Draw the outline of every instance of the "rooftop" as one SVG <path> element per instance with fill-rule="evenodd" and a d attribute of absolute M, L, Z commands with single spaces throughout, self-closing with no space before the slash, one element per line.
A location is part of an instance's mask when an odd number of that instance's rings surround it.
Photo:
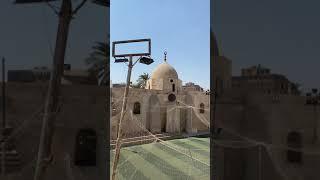
<path fill-rule="evenodd" d="M 141 180 L 152 179 L 158 180 L 169 179 L 195 179 L 199 180 L 210 179 L 210 167 L 208 166 L 210 163 L 210 145 L 209 138 L 199 138 L 192 137 L 184 139 L 178 139 L 167 141 L 163 143 L 153 143 L 122 148 L 121 150 L 118 173 L 118 179 L 137 179 Z M 114 155 L 111 151 L 111 162 L 112 162 Z M 187 150 L 191 154 L 186 154 L 183 150 Z M 193 159 L 189 156 L 192 154 Z"/>

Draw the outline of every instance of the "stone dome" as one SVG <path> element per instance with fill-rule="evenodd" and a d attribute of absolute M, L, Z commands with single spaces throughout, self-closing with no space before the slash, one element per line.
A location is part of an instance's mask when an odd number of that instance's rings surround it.
<path fill-rule="evenodd" d="M 166 62 L 164 62 L 157 66 L 153 72 L 152 73 L 151 78 L 154 79 L 164 79 L 169 78 L 178 79 L 178 75 L 175 69 L 165 61 Z"/>

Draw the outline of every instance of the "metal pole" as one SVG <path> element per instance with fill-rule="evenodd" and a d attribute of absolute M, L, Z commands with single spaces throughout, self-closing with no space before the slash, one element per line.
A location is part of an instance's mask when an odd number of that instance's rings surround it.
<path fill-rule="evenodd" d="M 317 104 L 315 106 L 315 143 L 317 143 L 318 139 L 318 122 L 317 109 L 318 101 Z"/>
<path fill-rule="evenodd" d="M 215 126 L 216 120 L 215 115 L 216 117 L 216 109 L 218 93 L 218 87 L 217 80 L 215 80 L 215 82 L 213 90 L 214 95 L 211 94 L 212 92 L 210 91 L 210 109 L 211 109 L 210 114 L 211 118 L 210 125 L 210 174 L 212 178 L 214 176 L 219 177 L 218 172 L 216 172 L 217 168 L 216 162 L 214 154 L 215 153 L 214 149 L 216 148 L 218 149 L 217 144 L 216 146 L 214 141 L 216 137 L 217 139 L 217 130 L 218 130 Z M 212 100 L 212 98 L 213 99 L 213 103 Z M 213 106 L 211 106 L 212 104 Z M 215 59 L 214 60 L 215 62 Z M 212 97 L 213 95 L 213 98 Z M 212 110 L 211 108 L 212 107 Z"/>
<path fill-rule="evenodd" d="M 216 130 L 215 125 L 216 121 L 215 123 L 216 109 L 217 104 L 218 92 L 218 80 L 216 80 L 215 83 L 214 95 L 214 99 L 212 111 L 210 114 L 212 115 L 212 122 L 210 123 L 210 127 L 211 135 L 217 135 L 216 132 L 217 128 Z M 213 138 L 215 138 L 214 136 Z"/>
<path fill-rule="evenodd" d="M 2 101 L 2 106 L 3 104 L 2 109 L 3 111 L 2 116 L 3 114 L 2 118 L 3 116 L 2 126 L 3 130 L 5 129 L 6 125 L 6 101 L 5 103 L 6 97 L 6 93 L 5 89 L 6 91 L 5 84 L 6 84 L 5 81 L 5 58 L 3 58 L 2 61 L 2 98 L 3 96 Z"/>
<path fill-rule="evenodd" d="M 51 155 L 51 144 L 53 135 L 54 125 L 54 117 L 53 113 L 57 111 L 58 97 L 60 93 L 60 86 L 61 78 L 63 71 L 65 54 L 68 35 L 69 27 L 72 16 L 72 5 L 71 0 L 63 0 L 59 17 L 59 22 L 56 43 L 54 58 L 52 73 L 50 79 L 48 92 L 46 101 L 42 125 L 40 141 L 37 160 L 36 169 L 35 171 L 34 180 L 42 180 L 46 169 L 45 159 L 49 159 Z"/>
<path fill-rule="evenodd" d="M 107 172 L 106 173 L 107 180 L 110 176 L 110 155 L 109 157 L 110 149 L 110 120 L 111 118 L 110 113 L 112 113 L 111 100 L 112 96 L 111 98 L 112 93 L 110 93 L 110 85 L 109 74 L 109 70 L 110 58 L 106 56 L 106 60 L 104 70 L 104 77 L 106 89 L 106 99 L 105 108 L 106 112 L 105 116 L 106 130 L 106 134 L 105 138 L 107 139 L 107 153 L 104 153 L 103 157 L 106 157 L 106 164 L 105 168 Z M 106 47 L 109 48 L 109 47 L 110 46 Z"/>
<path fill-rule="evenodd" d="M 115 150 L 116 148 L 116 153 L 114 158 L 112 172 L 112 180 L 115 180 L 116 174 L 116 170 L 120 155 L 121 142 L 121 138 L 122 132 L 121 124 L 123 120 L 126 109 L 127 102 L 127 98 L 129 90 L 131 75 L 132 70 L 133 66 L 132 61 L 132 56 L 130 56 L 129 59 L 128 72 L 127 76 L 127 80 L 125 89 L 124 94 L 122 108 L 120 118 L 118 121 L 117 128 L 117 136 L 116 145 Z"/>
<path fill-rule="evenodd" d="M 2 150 L 1 153 L 2 151 L 1 162 L 1 174 L 4 178 L 5 172 L 5 142 L 4 140 L 1 144 L 1 148 Z"/>
<path fill-rule="evenodd" d="M 4 140 L 1 144 L 2 155 L 1 158 L 1 173 L 3 177 L 5 174 L 5 136 L 4 138 L 5 133 L 4 133 L 6 125 L 6 110 L 5 105 L 6 107 L 5 101 L 6 101 L 5 84 L 5 58 L 3 58 L 2 61 L 2 112 L 3 110 L 2 115 L 3 120 L 2 123 L 2 137 Z"/>
<path fill-rule="evenodd" d="M 258 145 L 258 147 L 259 153 L 258 151 L 259 155 L 259 180 L 262 180 L 262 156 L 261 152 L 262 154 L 261 150 L 262 146 L 260 145 Z"/>
<path fill-rule="evenodd" d="M 317 115 L 316 108 L 317 110 L 316 106 L 317 106 L 316 102 L 313 102 L 313 108 L 314 118 L 314 122 L 313 137 L 313 143 L 317 143 L 316 142 L 318 138 L 317 135 L 317 125 L 318 127 L 317 119 Z M 317 99 L 312 100 L 314 101 Z"/>

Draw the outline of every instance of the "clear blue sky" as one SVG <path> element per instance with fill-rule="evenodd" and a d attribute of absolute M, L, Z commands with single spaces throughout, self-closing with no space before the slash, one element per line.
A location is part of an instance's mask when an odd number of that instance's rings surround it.
<path fill-rule="evenodd" d="M 164 57 L 163 52 L 167 50 L 167 62 L 175 68 L 178 73 L 179 77 L 184 83 L 189 82 L 193 82 L 201 86 L 206 89 L 210 87 L 210 0 L 118 0 L 111 1 L 110 21 L 111 41 L 146 38 L 152 38 L 152 57 L 155 62 L 149 66 L 142 64 L 136 64 L 133 70 L 132 77 L 132 82 L 136 82 L 139 75 L 145 72 L 151 74 L 153 69 L 159 64 L 163 62 Z M 111 60 L 111 79 L 113 83 L 126 82 L 127 66 L 122 63 L 115 64 L 113 58 Z"/>

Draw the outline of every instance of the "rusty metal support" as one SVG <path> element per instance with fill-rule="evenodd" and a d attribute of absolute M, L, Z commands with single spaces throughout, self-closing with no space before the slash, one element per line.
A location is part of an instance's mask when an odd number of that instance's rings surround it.
<path fill-rule="evenodd" d="M 127 98 L 129 90 L 131 75 L 132 70 L 133 66 L 132 60 L 132 56 L 130 56 L 129 61 L 128 69 L 127 80 L 125 89 L 124 94 L 122 108 L 120 118 L 118 121 L 117 126 L 117 133 L 116 148 L 115 146 L 116 153 L 114 157 L 113 165 L 112 170 L 112 180 L 115 180 L 116 174 L 117 165 L 119 160 L 120 154 L 121 143 L 122 127 L 121 129 L 122 122 L 124 118 L 125 113 L 127 104 Z"/>

